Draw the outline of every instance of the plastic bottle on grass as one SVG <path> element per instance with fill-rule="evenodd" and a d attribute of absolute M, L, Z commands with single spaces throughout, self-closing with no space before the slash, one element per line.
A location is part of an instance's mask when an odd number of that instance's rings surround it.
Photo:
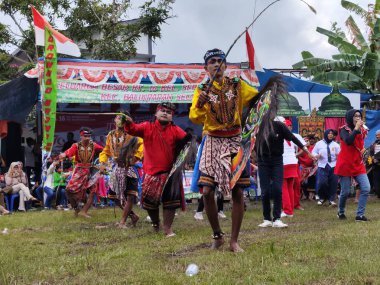
<path fill-rule="evenodd" d="M 199 270 L 199 267 L 195 264 L 191 264 L 187 267 L 186 271 L 186 275 L 190 277 L 195 275 L 198 274 Z"/>

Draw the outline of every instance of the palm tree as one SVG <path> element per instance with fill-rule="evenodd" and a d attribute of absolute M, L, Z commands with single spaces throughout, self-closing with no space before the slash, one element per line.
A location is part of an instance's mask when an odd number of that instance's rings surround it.
<path fill-rule="evenodd" d="M 303 60 L 293 65 L 293 68 L 307 68 L 306 77 L 310 77 L 314 81 L 326 84 L 339 85 L 339 87 L 362 92 L 375 93 L 380 93 L 380 21 L 379 17 L 380 11 L 380 0 L 376 0 L 376 3 L 369 5 L 368 11 L 358 5 L 346 0 L 341 0 L 342 7 L 355 14 L 363 19 L 368 29 L 368 38 L 366 39 L 351 15 L 347 19 L 345 23 L 352 41 L 350 41 L 344 32 L 334 23 L 330 31 L 317 26 L 317 32 L 318 32 L 328 37 L 328 43 L 336 47 L 340 53 L 332 56 L 332 59 L 316 58 L 308 50 L 301 53 Z"/>

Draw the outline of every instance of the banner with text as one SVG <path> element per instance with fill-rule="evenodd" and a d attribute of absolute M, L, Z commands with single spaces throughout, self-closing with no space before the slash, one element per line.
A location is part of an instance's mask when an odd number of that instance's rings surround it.
<path fill-rule="evenodd" d="M 62 103 L 159 103 L 163 101 L 169 101 L 175 103 L 191 103 L 192 98 L 194 91 L 198 84 L 167 84 L 163 85 L 141 84 L 131 84 L 107 83 L 97 86 L 89 85 L 83 82 L 79 82 L 74 80 L 58 80 L 58 89 L 57 102 Z"/>
<path fill-rule="evenodd" d="M 42 148 L 44 152 L 48 155 L 52 150 L 53 145 L 54 141 L 54 134 L 55 130 L 56 118 L 57 80 L 57 61 L 56 44 L 51 31 L 45 26 L 45 62 L 43 84 L 43 90 L 42 106 L 43 116 L 43 139 Z"/>

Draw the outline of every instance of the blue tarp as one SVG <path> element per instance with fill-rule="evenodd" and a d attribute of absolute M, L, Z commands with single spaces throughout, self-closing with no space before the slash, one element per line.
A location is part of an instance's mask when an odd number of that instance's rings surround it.
<path fill-rule="evenodd" d="M 0 120 L 15 121 L 13 122 L 24 123 L 26 118 L 30 112 L 37 100 L 37 95 L 39 91 L 39 86 L 36 78 L 31 79 L 24 76 L 14 79 L 11 81 L 0 86 L 0 103 L 1 109 L 0 116 Z"/>
<path fill-rule="evenodd" d="M 330 93 L 332 89 L 331 86 L 313 82 L 300 79 L 293 77 L 288 76 L 284 76 L 284 81 L 287 83 L 289 92 L 322 93 Z M 260 82 L 260 86 L 264 86 L 271 76 L 277 75 L 279 74 L 275 72 L 267 69 L 264 69 L 265 72 L 256 72 Z M 374 94 L 370 94 L 360 93 L 360 101 L 368 101 Z M 353 91 L 346 90 L 344 89 L 340 89 L 341 92 L 346 93 L 353 93 Z"/>
<path fill-rule="evenodd" d="M 370 130 L 368 135 L 365 141 L 365 145 L 366 149 L 370 144 L 375 141 L 375 132 L 378 130 L 380 130 L 380 110 L 376 111 L 372 110 L 367 110 L 366 113 L 366 125 Z"/>

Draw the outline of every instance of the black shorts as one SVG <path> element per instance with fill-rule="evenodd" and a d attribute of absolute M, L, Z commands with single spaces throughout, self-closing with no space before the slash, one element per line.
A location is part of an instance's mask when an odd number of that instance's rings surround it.
<path fill-rule="evenodd" d="M 136 178 L 126 177 L 126 188 L 124 191 L 124 196 L 131 195 L 137 197 L 138 197 L 138 182 L 139 182 L 138 178 Z"/>

